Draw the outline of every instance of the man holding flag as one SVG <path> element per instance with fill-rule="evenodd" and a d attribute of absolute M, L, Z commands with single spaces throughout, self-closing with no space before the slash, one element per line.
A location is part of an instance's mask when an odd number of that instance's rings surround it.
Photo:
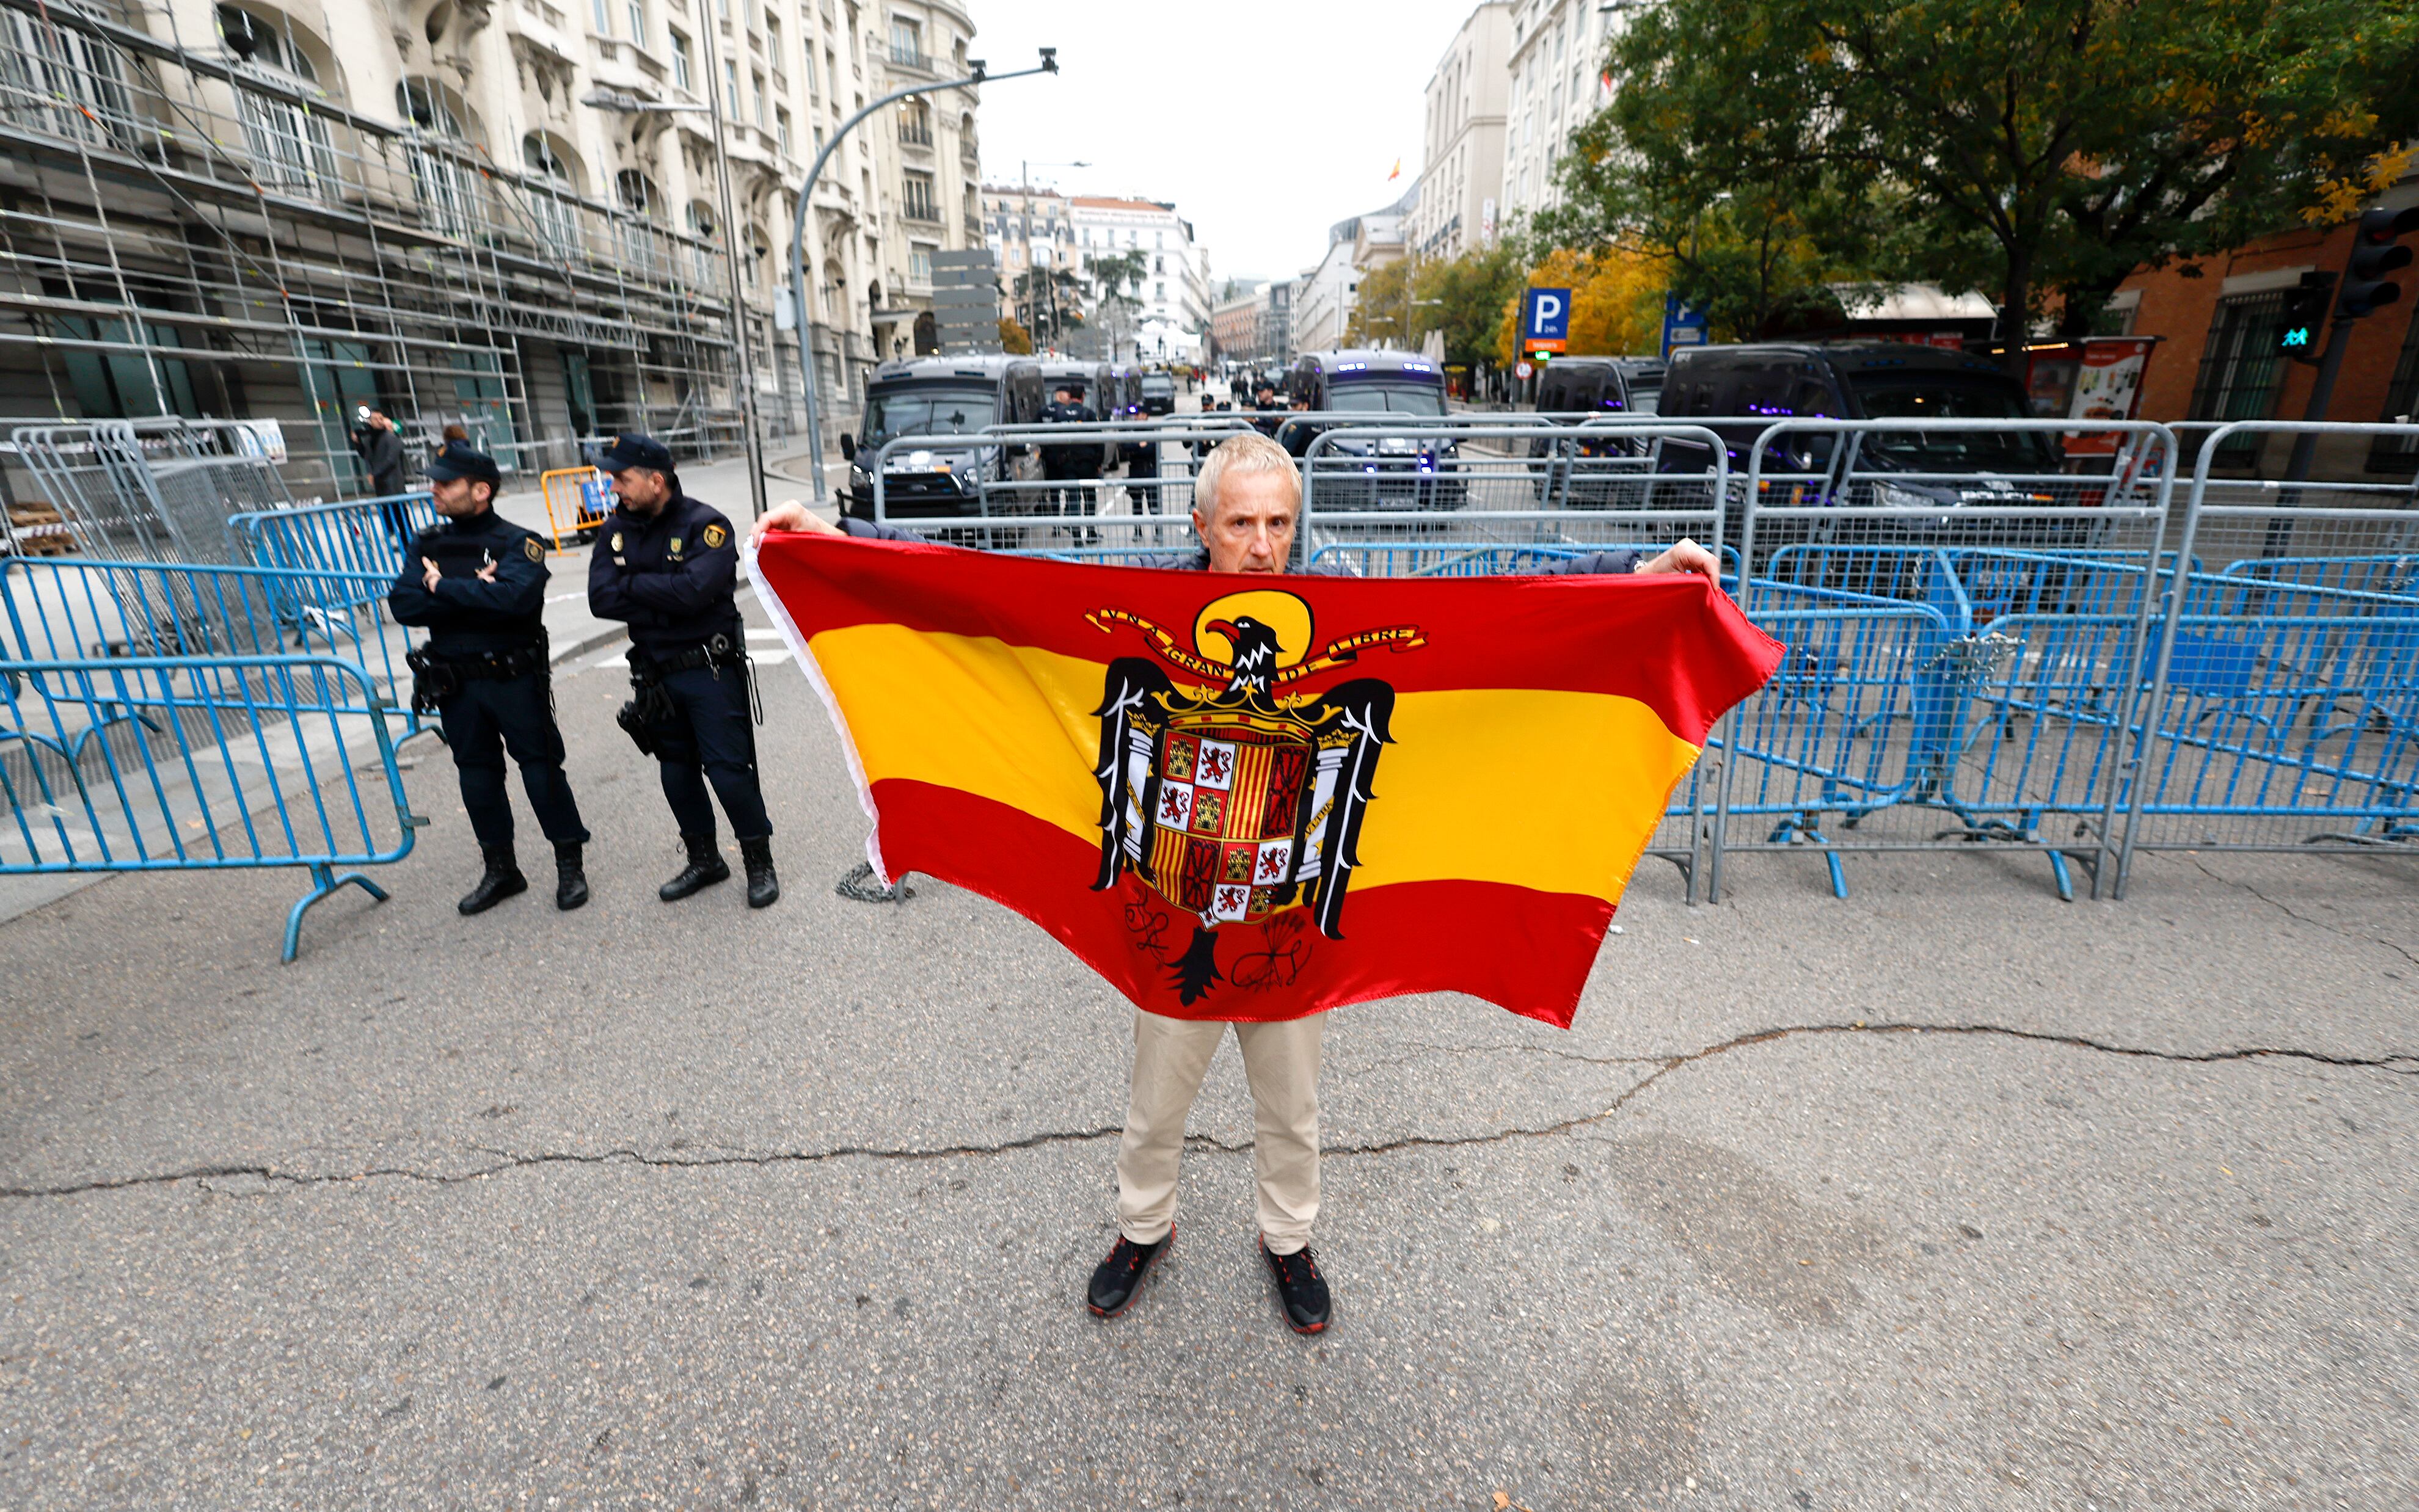
<path fill-rule="evenodd" d="M 1615 671 L 1620 697 L 1477 689 L 1451 657 L 1486 653 L 1447 604 L 1431 624 L 1374 627 L 1320 644 L 1312 615 L 1342 617 L 1402 585 L 1323 577 L 1320 602 L 1247 581 L 1287 573 L 1302 505 L 1297 463 L 1271 439 L 1249 432 L 1222 442 L 1202 464 L 1192 518 L 1200 549 L 1148 564 L 1244 577 L 1198 612 L 1190 650 L 1147 611 L 1173 616 L 1202 595 L 1177 575 L 1000 558 L 939 546 L 811 546 L 779 531 L 915 542 L 910 532 L 852 519 L 839 529 L 789 501 L 757 524 L 752 571 L 837 717 L 876 830 L 872 859 L 886 876 L 920 869 L 986 893 L 1048 927 L 1137 1002 L 1129 1109 L 1117 1156 L 1119 1238 L 1090 1277 L 1086 1305 L 1104 1320 L 1125 1312 L 1171 1243 L 1184 1123 L 1211 1058 L 1231 1023 L 1254 1097 L 1259 1245 L 1288 1327 L 1315 1335 L 1332 1321 L 1331 1292 L 1307 1243 L 1320 1204 L 1317 1074 L 1327 1007 L 1452 985 L 1565 1026 L 1621 884 L 1713 719 L 1768 675 L 1780 650 L 1746 626 L 1717 589 L 1624 605 L 1650 635 L 1593 643 L 1651 663 L 1638 678 Z M 1548 858 L 1591 880 L 1544 893 L 1493 883 L 1418 880 L 1401 860 L 1409 829 L 1364 834 L 1379 755 L 1417 743 L 1428 749 L 1394 757 L 1382 798 L 1408 822 L 1426 787 L 1471 764 L 1449 749 L 1504 725 L 1471 698 L 1548 703 L 1540 730 L 1595 741 L 1614 727 L 1641 753 L 1618 835 L 1594 834 L 1581 813 L 1547 816 L 1543 844 L 1585 853 Z M 1685 539 L 1665 551 L 1606 550 L 1544 569 L 1578 574 L 1718 575 L 1714 556 Z M 1428 658 L 1426 677 L 1328 679 L 1380 651 Z M 1468 938 L 1449 959 L 1413 960 L 1438 935 L 1440 899 Z M 1507 632 L 1568 623 L 1567 604 L 1538 602 L 1536 618 L 1495 622 Z M 1032 576 L 972 605 L 974 573 Z M 1049 597 L 1090 611 L 1006 622 Z M 1068 759 L 1067 730 L 1098 718 L 1100 744 L 1083 743 Z M 1664 668 L 1700 640 L 1711 673 Z M 1032 758 L 968 765 L 967 751 L 1034 753 Z M 1099 663 L 1102 639 L 1155 650 Z"/>

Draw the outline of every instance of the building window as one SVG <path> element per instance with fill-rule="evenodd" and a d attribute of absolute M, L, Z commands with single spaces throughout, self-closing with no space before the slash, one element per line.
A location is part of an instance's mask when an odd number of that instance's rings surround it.
<path fill-rule="evenodd" d="M 902 143 L 930 147 L 934 142 L 930 110 L 921 100 L 911 100 L 901 106 L 900 135 Z"/>
<path fill-rule="evenodd" d="M 931 221 L 939 220 L 934 194 L 934 182 L 932 175 L 913 171 L 903 174 L 903 214 L 907 219 Z"/>
<path fill-rule="evenodd" d="M 669 30 L 675 86 L 684 91 L 694 92 L 694 83 L 688 38 L 677 30 Z"/>
<path fill-rule="evenodd" d="M 597 36 L 609 38 L 613 35 L 608 0 L 592 0 L 592 21 Z"/>
<path fill-rule="evenodd" d="M 2216 308 L 2202 355 L 2189 417 L 2196 420 L 2222 421 L 2267 420 L 2282 378 L 2282 359 L 2276 345 L 2284 316 L 2286 295 L 2281 289 L 2223 298 Z M 2219 461 L 2233 465 L 2255 463 L 2261 438 L 2245 435 L 2221 448 Z"/>
<path fill-rule="evenodd" d="M 1154 300 L 1160 302 L 1164 302 L 1166 298 L 1166 284 L 1163 282 L 1155 283 Z"/>
<path fill-rule="evenodd" d="M 735 121 L 740 119 L 741 101 L 735 60 L 725 58 L 723 62 L 724 110 L 728 118 Z"/>
<path fill-rule="evenodd" d="M 916 22 L 902 18 L 893 18 L 890 26 L 890 60 L 896 65 L 925 69 L 929 65 L 923 50 L 921 28 Z"/>
<path fill-rule="evenodd" d="M 640 0 L 628 0 L 626 10 L 630 40 L 643 48 L 646 44 L 645 15 Z"/>
<path fill-rule="evenodd" d="M 754 121 L 760 130 L 764 129 L 768 123 L 766 119 L 767 110 L 765 75 L 756 72 L 752 77 L 753 91 L 752 98 Z"/>
<path fill-rule="evenodd" d="M 2409 423 L 2419 409 L 2419 310 L 2414 310 L 2409 324 L 2399 358 L 2380 420 L 2388 423 Z M 2409 475 L 2419 468 L 2419 438 L 2407 435 L 2380 435 L 2373 441 L 2367 464 L 2369 471 Z"/>
<path fill-rule="evenodd" d="M 912 283 L 929 285 L 932 281 L 933 267 L 932 256 L 935 248 L 923 244 L 911 244 L 909 263 L 909 278 Z"/>
<path fill-rule="evenodd" d="M 776 111 L 776 130 L 778 148 L 783 156 L 793 156 L 791 114 L 784 108 Z"/>

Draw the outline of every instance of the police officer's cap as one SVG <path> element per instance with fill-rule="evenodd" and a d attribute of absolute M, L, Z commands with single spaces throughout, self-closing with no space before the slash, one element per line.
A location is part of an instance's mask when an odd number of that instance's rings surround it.
<path fill-rule="evenodd" d="M 633 433 L 619 434 L 596 453 L 595 466 L 609 472 L 617 472 L 635 467 L 669 473 L 674 470 L 673 459 L 668 449 L 653 437 Z"/>
<path fill-rule="evenodd" d="M 501 486 L 500 469 L 491 456 L 472 449 L 467 442 L 448 441 L 431 457 L 424 470 L 430 481 L 440 482 L 465 478 L 485 482 L 493 489 Z"/>

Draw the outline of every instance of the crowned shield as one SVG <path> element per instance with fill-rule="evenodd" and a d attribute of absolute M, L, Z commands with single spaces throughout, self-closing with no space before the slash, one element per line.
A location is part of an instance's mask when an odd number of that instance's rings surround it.
<path fill-rule="evenodd" d="M 1213 709 L 1169 718 L 1153 762 L 1152 837 L 1144 878 L 1169 902 L 1213 922 L 1259 920 L 1289 901 L 1295 891 L 1295 860 L 1302 825 L 1302 802 L 1315 751 L 1313 727 L 1299 719 L 1238 709 Z"/>

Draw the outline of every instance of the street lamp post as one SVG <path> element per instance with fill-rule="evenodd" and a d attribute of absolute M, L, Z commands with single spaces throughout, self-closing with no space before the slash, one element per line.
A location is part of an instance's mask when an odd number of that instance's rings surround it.
<path fill-rule="evenodd" d="M 593 90 L 581 103 L 628 113 L 674 114 L 704 110 L 711 117 L 736 367 L 735 382 L 738 392 L 752 515 L 761 518 L 766 505 L 763 444 L 758 419 L 752 347 L 739 262 L 735 206 L 727 145 L 715 21 L 708 16 L 701 31 L 708 101 L 704 106 L 658 104 L 609 89 Z"/>
<path fill-rule="evenodd" d="M 1054 247 L 1052 274 L 1047 281 L 1053 346 L 1060 335 L 1060 318 L 1056 295 L 1056 267 Z M 1023 213 L 1029 226 L 1031 194 L 1030 173 L 1031 161 L 1020 159 L 1020 191 L 1023 201 Z M 1046 168 L 1058 167 L 1088 168 L 1091 163 L 1082 160 L 1062 162 L 1045 162 L 1040 165 Z M 1028 273 L 1031 268 L 1028 234 Z"/>
<path fill-rule="evenodd" d="M 792 284 L 799 343 L 799 359 L 806 413 L 812 503 L 820 507 L 827 498 L 817 396 L 817 379 L 813 360 L 804 252 L 812 191 L 824 167 L 848 132 L 873 113 L 900 99 L 945 89 L 1059 71 L 1055 48 L 1040 48 L 1039 67 L 991 77 L 980 60 L 971 60 L 969 76 L 893 91 L 855 113 L 837 130 L 811 163 L 797 192 L 792 245 Z"/>

